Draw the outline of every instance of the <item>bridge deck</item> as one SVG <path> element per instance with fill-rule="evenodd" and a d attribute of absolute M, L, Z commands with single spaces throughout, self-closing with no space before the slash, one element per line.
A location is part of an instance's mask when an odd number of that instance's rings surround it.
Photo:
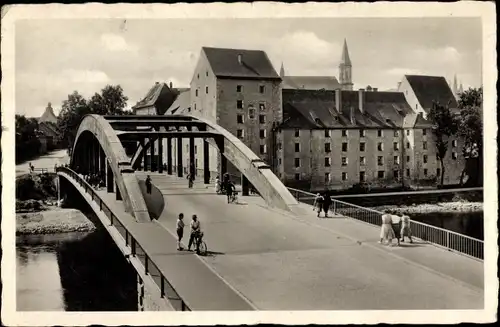
<path fill-rule="evenodd" d="M 404 244 L 400 247 L 388 247 L 377 244 L 379 231 L 373 227 L 347 218 L 317 219 L 309 206 L 311 214 L 300 218 L 266 208 L 264 202 L 257 196 L 240 198 L 242 204 L 227 204 L 226 197 L 215 194 L 212 186 L 208 187 L 197 182 L 194 189 L 187 189 L 187 180 L 165 175 L 151 174 L 154 183 L 164 194 L 166 202 L 165 210 L 158 222 L 173 234 L 175 227 L 175 221 L 179 212 L 184 212 L 187 223 L 194 212 L 200 217 L 209 250 L 215 253 L 202 259 L 224 279 L 246 297 L 259 309 L 276 310 L 331 309 L 335 310 L 420 309 L 478 309 L 483 307 L 483 263 L 425 244 Z M 186 269 L 179 264 L 178 270 Z M 180 271 L 171 273 L 184 274 Z"/>

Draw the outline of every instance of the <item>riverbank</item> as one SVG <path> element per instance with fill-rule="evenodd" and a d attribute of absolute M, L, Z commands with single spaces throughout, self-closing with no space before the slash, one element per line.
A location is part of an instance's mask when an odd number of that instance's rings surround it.
<path fill-rule="evenodd" d="M 50 207 L 49 210 L 36 212 L 24 213 L 16 213 L 16 235 L 27 235 L 52 234 L 74 232 L 89 232 L 94 231 L 96 227 L 83 213 L 78 210 L 54 207 Z"/>
<path fill-rule="evenodd" d="M 478 213 L 483 212 L 483 202 L 473 202 L 458 201 L 454 202 L 444 202 L 428 204 L 408 205 L 399 206 L 397 205 L 388 205 L 372 207 L 371 209 L 381 211 L 388 210 L 397 214 L 420 214 L 443 213 L 451 214 L 456 213 Z"/>

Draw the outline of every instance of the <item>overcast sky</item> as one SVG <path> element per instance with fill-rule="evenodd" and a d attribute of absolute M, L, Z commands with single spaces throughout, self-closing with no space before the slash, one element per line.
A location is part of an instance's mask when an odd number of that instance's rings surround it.
<path fill-rule="evenodd" d="M 16 58 L 16 112 L 30 116 L 40 116 L 49 101 L 57 114 L 64 99 L 75 90 L 88 97 L 108 84 L 120 84 L 129 98 L 129 108 L 142 98 L 155 81 L 173 82 L 174 86 L 183 87 L 188 86 L 202 46 L 259 49 L 266 51 L 277 71 L 283 61 L 288 75 L 338 75 L 338 66 L 343 41 L 346 37 L 353 66 L 353 80 L 355 88 L 371 86 L 384 90 L 395 88 L 404 74 L 422 74 L 444 76 L 450 81 L 456 73 L 464 88 L 481 86 L 481 20 L 472 18 L 349 18 L 287 19 L 173 19 L 113 20 L 109 19 L 75 20 L 19 20 L 15 24 Z"/>

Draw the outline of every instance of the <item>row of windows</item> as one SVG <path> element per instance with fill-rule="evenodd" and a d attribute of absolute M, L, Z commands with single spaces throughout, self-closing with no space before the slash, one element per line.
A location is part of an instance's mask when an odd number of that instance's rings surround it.
<path fill-rule="evenodd" d="M 362 129 L 358 130 L 360 138 L 361 137 L 365 137 L 366 135 L 366 130 Z M 331 137 L 331 130 L 325 129 L 325 137 Z M 342 130 L 342 137 L 347 137 L 349 133 L 349 130 Z M 377 130 L 377 136 L 379 137 L 383 137 L 383 130 Z M 300 137 L 300 129 L 296 129 L 295 132 L 295 137 Z M 394 137 L 399 137 L 399 130 L 394 130 L 393 133 L 394 133 Z M 423 128 L 422 132 L 424 136 L 427 135 L 427 130 Z M 407 129 L 405 133 L 410 136 L 411 130 Z"/>
<path fill-rule="evenodd" d="M 261 139 L 265 139 L 267 136 L 267 130 L 263 129 L 260 129 L 259 132 L 259 136 Z M 243 129 L 238 129 L 237 131 L 237 135 L 236 135 L 239 139 L 243 139 L 245 134 Z"/>
<path fill-rule="evenodd" d="M 244 124 L 244 116 L 240 114 L 238 114 L 237 117 L 237 123 L 240 124 Z M 265 124 L 266 122 L 266 115 L 259 115 L 259 123 L 261 124 Z M 252 119 L 254 119 L 254 116 L 249 117 Z"/>
<path fill-rule="evenodd" d="M 359 171 L 359 182 L 365 182 L 366 180 L 366 173 L 365 171 L 361 171 L 360 173 Z M 377 171 L 377 178 L 382 179 L 386 177 L 386 172 L 382 170 L 378 170 L 380 171 Z M 341 177 L 342 181 L 346 181 L 348 180 L 348 176 L 347 172 L 341 172 Z M 325 183 L 327 183 L 331 181 L 331 174 L 329 173 L 325 173 L 324 177 L 325 179 Z M 395 179 L 399 179 L 400 175 L 400 171 L 398 170 L 393 170 L 393 176 Z M 428 169 L 423 169 L 423 174 L 426 178 L 429 174 Z M 295 176 L 295 180 L 300 180 L 300 173 L 296 173 Z M 406 169 L 406 177 L 410 177 L 410 169 Z M 436 172 L 436 176 L 440 176 L 440 168 L 437 168 Z"/>
<path fill-rule="evenodd" d="M 259 93 L 264 94 L 265 92 L 265 85 L 259 85 Z M 236 88 L 236 92 L 239 93 L 243 92 L 243 86 L 241 85 L 237 85 Z"/>
<path fill-rule="evenodd" d="M 342 146 L 342 152 L 348 152 L 349 150 L 348 143 L 343 141 Z M 366 149 L 366 144 L 365 142 L 361 142 L 360 144 L 359 142 L 359 151 L 364 152 Z M 331 152 L 331 144 L 329 143 L 325 143 L 324 146 L 325 152 Z M 378 152 L 379 151 L 384 151 L 384 144 L 380 141 L 377 145 Z M 399 143 L 394 141 L 393 146 L 393 150 L 395 151 L 399 151 Z M 295 143 L 295 152 L 300 152 L 300 143 Z M 423 149 L 427 149 L 427 143 L 425 140 L 423 143 Z M 407 143 L 407 148 L 409 148 L 411 143 Z"/>
<path fill-rule="evenodd" d="M 236 105 L 237 109 L 244 109 L 244 104 L 243 100 L 237 100 L 237 101 Z M 261 102 L 260 101 L 259 106 L 260 111 L 264 111 L 266 110 L 266 106 L 265 102 Z M 251 109 L 255 109 L 253 107 L 253 105 L 249 105 L 249 110 Z"/>

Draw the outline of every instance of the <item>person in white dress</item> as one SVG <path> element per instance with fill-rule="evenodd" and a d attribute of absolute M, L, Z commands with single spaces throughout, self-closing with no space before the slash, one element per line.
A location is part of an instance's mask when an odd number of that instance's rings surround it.
<path fill-rule="evenodd" d="M 391 244 L 393 239 L 395 238 L 394 232 L 392 226 L 392 218 L 390 214 L 386 213 L 381 216 L 382 220 L 382 222 L 380 234 L 380 239 L 379 243 L 383 244 L 385 240 L 388 244 Z"/>
<path fill-rule="evenodd" d="M 412 239 L 412 235 L 410 223 L 410 217 L 407 215 L 403 215 L 402 219 L 401 234 L 401 241 L 404 242 L 404 238 L 405 236 L 409 238 L 411 244 L 412 243 L 413 243 Z"/>

